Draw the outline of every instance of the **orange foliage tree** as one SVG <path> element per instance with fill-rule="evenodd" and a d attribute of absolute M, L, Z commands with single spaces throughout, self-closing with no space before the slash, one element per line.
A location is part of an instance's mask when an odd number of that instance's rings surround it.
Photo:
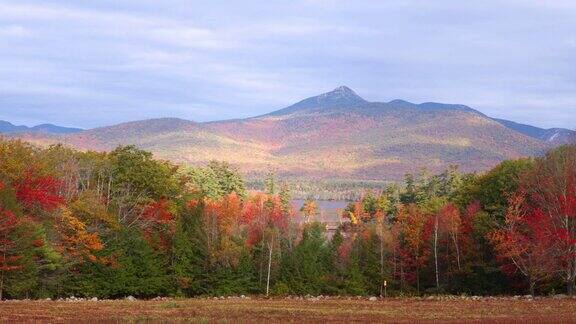
<path fill-rule="evenodd" d="M 458 270 L 461 270 L 461 261 L 460 257 L 461 253 L 460 248 L 460 240 L 462 221 L 460 211 L 457 206 L 451 203 L 447 203 L 440 211 L 440 215 L 441 223 L 443 228 L 448 234 L 453 245 L 455 249 L 456 261 Z"/>
<path fill-rule="evenodd" d="M 90 232 L 85 223 L 73 215 L 69 208 L 63 207 L 60 214 L 59 231 L 61 237 L 63 250 L 64 250 L 73 262 L 82 262 L 86 258 L 93 262 L 97 260 L 95 253 L 103 249 L 104 246 L 99 237 L 98 233 Z"/>
<path fill-rule="evenodd" d="M 427 225 L 429 216 L 425 213 L 415 204 L 411 204 L 407 206 L 400 206 L 398 212 L 397 220 L 401 227 L 401 230 L 404 236 L 404 245 L 401 253 L 406 265 L 410 267 L 413 271 L 412 273 L 407 273 L 406 277 L 416 282 L 418 293 L 420 292 L 420 271 L 430 256 L 430 252 L 426 246 L 430 233 L 427 229 Z"/>
<path fill-rule="evenodd" d="M 210 254 L 214 260 L 220 264 L 234 267 L 238 265 L 239 261 L 241 246 L 238 245 L 236 239 L 241 235 L 241 231 L 240 227 L 243 215 L 243 203 L 239 196 L 234 192 L 225 195 L 219 199 L 206 199 L 204 205 L 204 223 L 206 227 L 208 249 Z"/>
<path fill-rule="evenodd" d="M 301 209 L 302 214 L 307 222 L 313 221 L 315 218 L 319 213 L 319 209 L 317 204 L 315 200 L 308 198 L 310 199 L 306 199 Z"/>

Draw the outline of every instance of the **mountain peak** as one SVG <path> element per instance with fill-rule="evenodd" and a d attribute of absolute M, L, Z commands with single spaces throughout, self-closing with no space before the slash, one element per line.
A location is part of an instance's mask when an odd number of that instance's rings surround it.
<path fill-rule="evenodd" d="M 348 87 L 344 85 L 343 85 L 336 88 L 331 92 L 333 93 L 337 93 L 351 95 L 357 95 L 353 90 Z"/>
<path fill-rule="evenodd" d="M 363 103 L 366 101 L 358 95 L 353 90 L 346 86 L 342 85 L 334 89 L 333 91 L 322 94 L 316 97 L 308 98 L 310 99 L 314 98 L 318 98 L 319 103 L 322 100 L 334 102 L 349 103 L 356 103 L 360 102 Z"/>
<path fill-rule="evenodd" d="M 369 103 L 353 91 L 353 90 L 346 86 L 339 86 L 333 90 L 316 96 L 305 99 L 291 106 L 266 115 L 264 116 L 274 116 L 285 115 L 305 111 L 315 111 L 333 108 L 351 108 L 360 106 Z"/>

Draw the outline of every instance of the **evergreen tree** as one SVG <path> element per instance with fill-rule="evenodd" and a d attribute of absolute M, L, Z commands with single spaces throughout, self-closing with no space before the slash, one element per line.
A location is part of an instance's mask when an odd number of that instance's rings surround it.
<path fill-rule="evenodd" d="M 150 297 L 166 295 L 170 290 L 168 275 L 166 271 L 166 263 L 158 254 L 154 252 L 140 234 L 136 231 L 124 230 L 117 234 L 117 239 L 111 248 L 111 254 L 110 254 L 112 265 L 104 268 L 102 272 L 103 277 L 101 281 L 107 297 L 122 297 L 130 295 L 137 297 Z"/>
<path fill-rule="evenodd" d="M 270 171 L 269 171 L 266 177 L 265 182 L 265 193 L 269 195 L 275 195 L 276 193 L 276 181 L 274 172 Z"/>
<path fill-rule="evenodd" d="M 343 292 L 348 295 L 359 295 L 361 296 L 366 294 L 366 290 L 365 279 L 362 271 L 361 258 L 361 254 L 360 245 L 355 241 L 347 261 L 345 269 L 343 287 Z"/>
<path fill-rule="evenodd" d="M 207 285 L 207 254 L 206 249 L 205 234 L 203 229 L 202 214 L 203 204 L 198 204 L 195 206 L 190 206 L 184 207 L 177 222 L 177 226 L 173 241 L 172 254 L 171 269 L 173 280 L 177 288 L 178 295 L 193 296 L 207 293 L 209 289 Z"/>
<path fill-rule="evenodd" d="M 404 179 L 404 191 L 401 193 L 400 198 L 401 203 L 405 204 L 405 205 L 413 203 L 416 203 L 417 199 L 417 190 L 415 180 L 413 175 L 408 173 L 406 173 Z"/>
<path fill-rule="evenodd" d="M 279 196 L 281 205 L 284 213 L 290 213 L 292 208 L 292 203 L 291 205 L 292 199 L 289 185 L 285 182 L 283 182 L 280 188 Z"/>
<path fill-rule="evenodd" d="M 205 196 L 212 199 L 218 199 L 230 193 L 234 192 L 244 200 L 247 196 L 247 191 L 244 181 L 237 170 L 233 168 L 226 162 L 211 161 L 205 168 L 194 168 L 189 171 L 190 179 L 193 185 Z"/>
<path fill-rule="evenodd" d="M 302 234 L 302 239 L 292 253 L 286 255 L 282 263 L 280 280 L 288 285 L 291 292 L 303 295 L 307 294 L 316 295 L 326 292 L 326 283 L 327 275 L 331 269 L 329 268 L 330 262 L 330 249 L 325 240 L 325 225 L 318 222 L 314 222 L 305 225 Z"/>
<path fill-rule="evenodd" d="M 365 284 L 366 293 L 373 295 L 380 295 L 380 287 L 384 279 L 384 273 L 381 272 L 380 245 L 380 238 L 376 235 L 372 229 L 370 229 L 358 239 L 359 251 L 360 257 L 358 261 L 361 269 Z"/>

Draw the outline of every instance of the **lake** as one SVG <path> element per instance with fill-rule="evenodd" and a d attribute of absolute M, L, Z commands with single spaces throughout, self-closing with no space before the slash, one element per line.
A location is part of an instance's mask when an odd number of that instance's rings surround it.
<path fill-rule="evenodd" d="M 340 213 L 345 209 L 349 202 L 344 200 L 319 200 L 315 202 L 318 204 L 320 213 L 317 217 L 317 220 L 323 222 L 340 222 Z M 300 211 L 303 205 L 305 200 L 300 199 L 296 199 L 292 201 L 292 205 L 296 213 L 297 220 L 302 223 L 303 217 Z"/>

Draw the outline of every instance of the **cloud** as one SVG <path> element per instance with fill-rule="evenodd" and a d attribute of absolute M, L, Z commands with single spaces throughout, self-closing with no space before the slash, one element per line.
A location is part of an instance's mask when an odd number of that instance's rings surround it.
<path fill-rule="evenodd" d="M 488 114 L 549 127 L 556 126 L 575 127 L 576 73 L 573 62 L 576 52 L 576 6 L 573 1 L 495 0 L 465 2 L 404 0 L 379 1 L 303 0 L 285 2 L 250 0 L 241 2 L 168 0 L 161 6 L 154 0 L 99 1 L 31 0 L 25 1 L 5 0 L 0 6 L 0 118 L 22 123 L 49 122 L 86 127 L 105 125 L 138 118 L 172 116 L 202 120 L 253 116 L 271 111 L 342 84 L 349 85 L 370 100 L 388 100 L 399 98 L 415 101 L 438 101 L 468 104 Z"/>
<path fill-rule="evenodd" d="M 218 35 L 218 33 L 211 30 L 191 27 L 164 27 L 150 30 L 147 34 L 149 36 L 153 39 L 170 45 L 188 48 L 211 49 L 215 50 L 222 49 L 232 49 L 240 46 L 240 43 L 236 40 L 229 38 L 227 39 Z"/>
<path fill-rule="evenodd" d="M 17 25 L 9 25 L 5 26 L 0 26 L 0 37 L 27 37 L 32 35 L 32 32 L 21 26 Z"/>

